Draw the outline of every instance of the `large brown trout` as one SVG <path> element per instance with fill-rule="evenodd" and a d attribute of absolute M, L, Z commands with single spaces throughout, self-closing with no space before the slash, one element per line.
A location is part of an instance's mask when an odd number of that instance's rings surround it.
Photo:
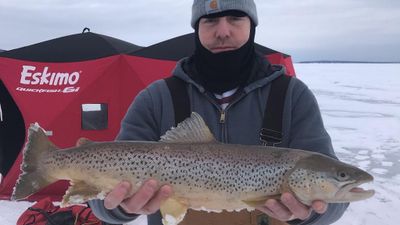
<path fill-rule="evenodd" d="M 216 141 L 201 117 L 193 112 L 191 117 L 187 119 L 161 137 L 160 142 L 133 141 L 125 142 L 90 142 L 77 147 L 61 150 L 49 141 L 43 130 L 36 124 L 30 125 L 28 139 L 24 149 L 23 162 L 21 168 L 22 172 L 14 189 L 13 199 L 18 200 L 26 197 L 57 180 L 63 179 L 70 180 L 71 185 L 63 198 L 62 205 L 77 204 L 91 199 L 102 198 L 122 180 L 132 182 L 132 195 L 145 180 L 152 178 L 158 180 L 161 185 L 170 184 L 174 191 L 173 196 L 164 202 L 161 207 L 164 224 L 177 224 L 182 220 L 188 208 L 199 210 L 219 212 L 223 210 L 232 211 L 245 209 L 252 210 L 270 198 L 277 198 L 282 192 L 291 192 L 303 203 L 309 205 L 315 200 L 322 200 L 329 203 L 351 202 L 368 198 L 374 194 L 374 190 L 365 190 L 357 186 L 373 180 L 372 176 L 363 170 L 324 155 L 307 151 L 284 148 L 230 144 L 223 144 Z"/>

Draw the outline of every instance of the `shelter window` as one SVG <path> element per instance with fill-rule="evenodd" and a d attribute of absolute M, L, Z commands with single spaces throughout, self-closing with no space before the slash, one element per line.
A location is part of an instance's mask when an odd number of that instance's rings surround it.
<path fill-rule="evenodd" d="M 81 110 L 82 120 L 82 129 L 85 130 L 103 130 L 108 128 L 108 105 L 104 103 L 101 103 L 97 104 L 82 104 Z"/>

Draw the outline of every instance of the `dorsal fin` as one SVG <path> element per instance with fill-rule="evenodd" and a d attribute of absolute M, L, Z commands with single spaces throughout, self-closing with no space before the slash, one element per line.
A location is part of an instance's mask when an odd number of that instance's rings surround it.
<path fill-rule="evenodd" d="M 176 128 L 171 128 L 171 130 L 167 131 L 165 135 L 160 138 L 160 142 L 171 143 L 203 143 L 216 142 L 215 138 L 202 118 L 198 113 L 192 112 L 190 117 L 186 119 L 182 122 L 178 124 Z"/>

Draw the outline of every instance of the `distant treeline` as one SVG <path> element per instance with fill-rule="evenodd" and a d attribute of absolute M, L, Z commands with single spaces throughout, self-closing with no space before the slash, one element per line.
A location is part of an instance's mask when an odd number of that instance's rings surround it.
<path fill-rule="evenodd" d="M 301 61 L 296 63 L 305 63 L 303 64 L 310 63 L 326 63 L 324 64 L 333 63 L 347 63 L 351 64 L 351 63 L 368 64 L 396 64 L 400 63 L 400 60 L 399 62 L 387 61 L 377 62 L 379 61 L 347 61 L 329 60 L 319 60 L 315 61 Z"/>

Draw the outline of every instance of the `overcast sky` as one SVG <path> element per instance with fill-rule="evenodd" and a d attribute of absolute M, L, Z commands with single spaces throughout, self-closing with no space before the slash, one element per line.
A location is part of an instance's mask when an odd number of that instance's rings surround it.
<path fill-rule="evenodd" d="M 256 41 L 263 45 L 292 55 L 294 61 L 313 60 L 357 60 L 380 61 L 400 61 L 400 0 L 256 0 L 259 17 L 259 24 L 256 35 Z M 147 46 L 180 35 L 191 32 L 190 21 L 192 0 L 103 0 L 99 1 L 75 0 L 0 0 L 0 49 L 8 50 L 64 36 L 81 32 L 84 27 L 89 27 L 91 31 L 121 39 L 142 46 Z"/>

